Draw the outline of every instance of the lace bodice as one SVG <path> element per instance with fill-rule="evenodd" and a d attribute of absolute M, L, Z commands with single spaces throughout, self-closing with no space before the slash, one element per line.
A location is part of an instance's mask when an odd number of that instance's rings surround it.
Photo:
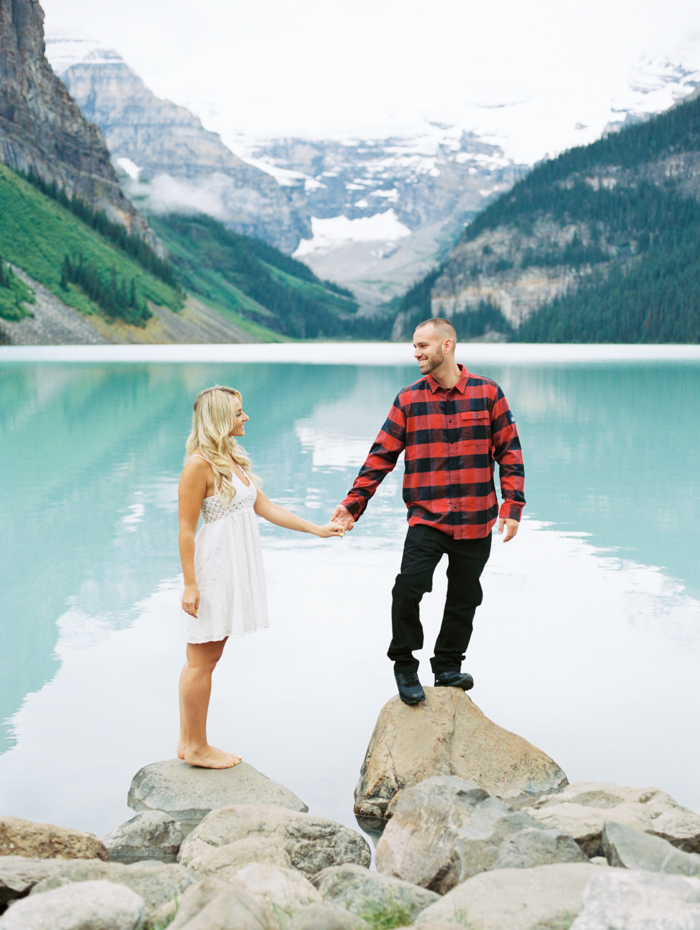
<path fill-rule="evenodd" d="M 201 508 L 201 515 L 204 523 L 211 523 L 242 512 L 254 513 L 254 506 L 257 495 L 255 485 L 246 486 L 234 473 L 233 477 L 236 490 L 236 495 L 227 506 L 223 506 L 217 496 L 208 497 L 203 500 Z"/>

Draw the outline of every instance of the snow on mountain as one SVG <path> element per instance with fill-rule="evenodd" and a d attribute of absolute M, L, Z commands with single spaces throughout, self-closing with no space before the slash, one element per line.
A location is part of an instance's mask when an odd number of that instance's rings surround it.
<path fill-rule="evenodd" d="M 411 235 L 411 230 L 404 224 L 400 222 L 392 207 L 385 212 L 366 217 L 351 219 L 343 215 L 325 219 L 311 217 L 313 239 L 303 239 L 292 257 L 301 258 L 315 252 L 327 251 L 347 242 L 382 242 L 392 243 Z"/>
<path fill-rule="evenodd" d="M 256 188 L 245 203 L 248 211 L 265 202 L 264 236 L 304 259 L 320 276 L 347 285 L 370 305 L 401 292 L 445 255 L 465 225 L 494 196 L 507 189 L 537 161 L 577 145 L 587 144 L 609 131 L 668 108 L 700 86 L 700 41 L 638 58 L 617 88 L 584 87 L 576 97 L 553 75 L 550 87 L 538 94 L 474 91 L 473 100 L 464 99 L 455 121 L 416 121 L 413 129 L 376 131 L 332 138 L 242 136 L 230 123 L 224 95 L 211 88 L 208 100 L 182 99 L 205 122 L 206 130 L 191 113 L 136 87 L 119 55 L 75 30 L 54 30 L 47 37 L 47 56 L 89 117 L 100 124 L 117 163 L 133 179 L 150 181 L 154 197 L 221 215 L 240 212 L 244 191 Z M 284 232 L 274 233 L 271 227 L 284 214 Z M 252 215 L 240 231 L 258 230 Z M 139 109 L 149 112 L 142 128 L 137 127 Z M 245 177 L 245 166 L 269 183 Z M 208 175 L 206 186 L 198 179 L 202 171 Z M 240 177 L 233 186 L 227 175 Z M 135 142 L 148 138 L 147 147 Z"/>
<path fill-rule="evenodd" d="M 98 42 L 78 29 L 56 28 L 45 34 L 46 55 L 55 74 L 60 77 L 73 65 L 86 62 L 93 64 L 123 62 L 121 57 L 114 49 L 106 49 Z"/>

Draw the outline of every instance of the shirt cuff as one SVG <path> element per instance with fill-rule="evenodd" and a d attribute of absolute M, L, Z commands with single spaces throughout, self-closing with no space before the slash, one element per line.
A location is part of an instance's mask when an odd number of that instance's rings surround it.
<path fill-rule="evenodd" d="M 499 519 L 512 519 L 519 522 L 521 518 L 524 503 L 520 503 L 507 500 L 502 503 L 499 513 Z"/>
<path fill-rule="evenodd" d="M 345 498 L 341 503 L 349 512 L 356 522 L 363 510 L 362 504 L 363 502 L 356 497 L 353 496 Z"/>

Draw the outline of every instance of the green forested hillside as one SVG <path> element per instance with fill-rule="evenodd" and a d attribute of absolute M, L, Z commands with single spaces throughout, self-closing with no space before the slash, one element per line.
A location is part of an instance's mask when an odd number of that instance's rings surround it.
<path fill-rule="evenodd" d="M 185 287 L 216 307 L 229 309 L 278 333 L 294 338 L 342 337 L 354 333 L 357 304 L 350 293 L 328 282 L 321 282 L 308 267 L 261 241 L 234 233 L 210 216 L 172 214 L 148 219 L 169 250 L 179 279 Z"/>
<path fill-rule="evenodd" d="M 66 256 L 89 266 L 95 279 L 102 283 L 108 291 L 116 280 L 116 287 L 126 289 L 128 303 L 131 292 L 142 306 L 146 300 L 177 310 L 182 306 L 182 298 L 178 290 L 151 274 L 134 258 L 103 237 L 65 207 L 44 194 L 22 177 L 0 163 L 0 252 L 4 259 L 21 268 L 66 303 L 85 314 L 108 313 L 77 284 L 66 280 L 63 274 Z"/>
<path fill-rule="evenodd" d="M 495 329 L 519 341 L 627 342 L 700 342 L 700 99 L 692 100 L 656 117 L 542 163 L 476 217 L 429 287 L 432 297 L 468 309 L 458 317 L 474 335 L 473 329 Z M 501 315 L 501 294 L 509 294 L 510 307 L 534 280 L 562 283 L 563 296 L 543 299 L 541 306 L 516 329 Z M 408 311 L 428 314 L 430 301 L 419 285 L 414 293 L 424 299 Z M 490 295 L 477 305 L 481 293 Z"/>
<path fill-rule="evenodd" d="M 316 278 L 309 268 L 263 242 L 232 233 L 210 217 L 173 215 L 152 219 L 152 224 L 170 250 L 172 264 L 160 262 L 157 276 L 147 269 L 153 265 L 153 254 L 137 257 L 131 241 L 115 242 L 114 230 L 84 204 L 67 202 L 55 191 L 45 191 L 35 178 L 31 181 L 0 165 L 0 261 L 11 262 L 83 314 L 99 314 L 111 322 L 116 319 L 143 327 L 151 315 L 147 301 L 178 311 L 183 307 L 184 288 L 258 339 L 275 341 L 286 338 L 342 338 L 357 334 L 362 327 L 356 320 L 357 305 L 349 292 Z M 31 312 L 31 291 L 2 263 L 4 271 L 0 283 L 0 317 L 15 321 Z M 162 277 L 169 277 L 173 285 L 166 283 Z"/>

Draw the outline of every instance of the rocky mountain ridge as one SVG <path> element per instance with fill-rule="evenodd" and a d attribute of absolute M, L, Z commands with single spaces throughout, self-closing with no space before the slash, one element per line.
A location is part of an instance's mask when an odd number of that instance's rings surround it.
<path fill-rule="evenodd" d="M 124 171 L 125 190 L 147 209 L 201 210 L 225 222 L 229 228 L 270 241 L 308 264 L 319 276 L 352 288 L 368 314 L 380 303 L 401 294 L 443 260 L 466 225 L 499 194 L 511 188 L 545 152 L 595 140 L 601 133 L 643 120 L 694 92 L 700 85 L 700 55 L 694 46 L 640 59 L 632 69 L 625 85 L 611 94 L 609 104 L 577 122 L 570 113 L 553 121 L 537 101 L 468 109 L 460 126 L 428 123 L 412 137 L 369 139 L 248 139 L 229 133 L 221 137 L 204 129 L 195 115 L 152 94 L 116 53 L 72 32 L 49 36 L 49 57 L 88 115 L 101 124 L 116 162 Z M 516 326 L 537 306 L 570 290 L 571 273 L 544 276 L 533 270 L 512 284 L 510 297 L 502 287 L 503 302 Z M 469 305 L 493 299 L 493 286 L 486 282 L 468 300 Z M 216 113 L 207 113 L 208 126 L 224 125 Z M 554 126 L 537 141 L 540 128 Z M 534 238 L 549 233 L 539 226 Z"/>
<path fill-rule="evenodd" d="M 494 327 L 499 319 L 516 334 L 547 341 L 548 330 L 582 341 L 650 341 L 696 341 L 700 336 L 700 301 L 692 257 L 700 236 L 700 99 L 696 95 L 666 113 L 539 165 L 530 175 L 480 215 L 466 231 L 430 288 L 431 313 L 465 321 L 491 307 Z M 410 325 L 410 308 L 404 308 L 406 325 Z M 573 330 L 565 321 L 575 312 Z"/>
<path fill-rule="evenodd" d="M 47 37 L 47 55 L 54 69 L 87 118 L 100 126 L 114 161 L 123 172 L 122 181 L 128 195 L 147 210 L 155 212 L 172 209 L 195 209 L 212 214 L 238 233 L 263 239 L 288 252 L 292 252 L 303 235 L 310 235 L 310 225 L 303 206 L 300 210 L 293 190 L 279 185 L 271 175 L 241 160 L 226 147 L 216 133 L 205 130 L 199 118 L 184 108 L 154 95 L 115 50 L 102 48 L 99 44 L 78 33 L 52 32 Z"/>
<path fill-rule="evenodd" d="M 15 170 L 25 172 L 32 170 L 49 182 L 54 182 L 70 196 L 75 194 L 96 209 L 104 211 L 110 219 L 126 226 L 129 231 L 149 237 L 148 227 L 122 192 L 99 128 L 88 122 L 62 83 L 54 74 L 45 56 L 42 8 L 36 0 L 0 0 L 0 160 Z"/>
<path fill-rule="evenodd" d="M 315 142 L 301 139 L 275 140 L 252 149 L 257 163 L 277 172 L 282 181 L 303 183 L 307 209 L 311 216 L 314 237 L 303 240 L 294 255 L 306 261 L 319 276 L 339 281 L 370 301 L 400 294 L 446 250 L 478 211 L 495 195 L 508 189 L 528 168 L 511 162 L 500 147 L 486 142 L 474 133 L 436 125 L 420 137 Z"/>

